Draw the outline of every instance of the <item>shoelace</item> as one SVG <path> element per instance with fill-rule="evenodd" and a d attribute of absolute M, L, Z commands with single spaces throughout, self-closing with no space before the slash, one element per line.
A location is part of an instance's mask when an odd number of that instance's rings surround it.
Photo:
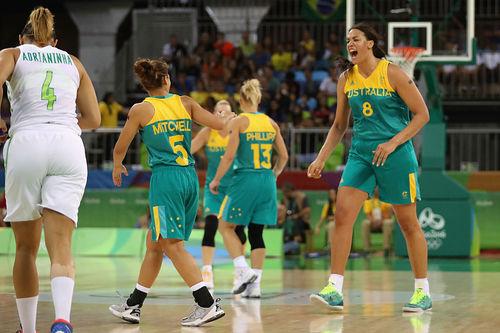
<path fill-rule="evenodd" d="M 421 302 L 425 297 L 425 293 L 420 289 L 417 289 L 412 296 L 412 297 L 410 300 L 410 304 L 417 304 Z"/>
<path fill-rule="evenodd" d="M 329 283 L 328 285 L 323 288 L 320 292 L 321 295 L 329 294 L 335 292 L 335 288 Z"/>

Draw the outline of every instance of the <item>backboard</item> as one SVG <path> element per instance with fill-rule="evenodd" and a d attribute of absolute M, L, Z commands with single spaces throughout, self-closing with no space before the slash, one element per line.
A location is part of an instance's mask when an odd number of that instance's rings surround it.
<path fill-rule="evenodd" d="M 474 18 L 475 0 L 346 0 L 346 31 L 356 23 L 364 22 L 373 26 L 379 34 L 384 37 L 385 44 L 381 45 L 389 56 L 396 56 L 391 50 L 397 46 L 412 46 L 421 47 L 425 49 L 420 61 L 442 63 L 471 63 L 475 61 Z"/>

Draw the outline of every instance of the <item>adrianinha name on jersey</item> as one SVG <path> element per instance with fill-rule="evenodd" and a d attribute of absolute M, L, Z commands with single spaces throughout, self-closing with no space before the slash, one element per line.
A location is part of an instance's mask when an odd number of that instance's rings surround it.
<path fill-rule="evenodd" d="M 187 119 L 181 119 L 179 120 L 172 120 L 162 121 L 152 125 L 153 130 L 153 134 L 156 135 L 166 132 L 175 132 L 173 131 L 182 132 L 186 132 L 191 131 L 191 121 Z"/>
<path fill-rule="evenodd" d="M 69 55 L 62 53 L 51 53 L 31 52 L 22 52 L 22 61 L 37 62 L 53 64 L 63 64 L 72 65 L 73 63 L 71 58 Z"/>
<path fill-rule="evenodd" d="M 352 89 L 348 91 L 347 92 L 347 97 L 349 98 L 359 96 L 388 96 L 392 97 L 394 92 L 392 92 L 386 89 L 382 88 L 362 88 L 360 89 Z"/>

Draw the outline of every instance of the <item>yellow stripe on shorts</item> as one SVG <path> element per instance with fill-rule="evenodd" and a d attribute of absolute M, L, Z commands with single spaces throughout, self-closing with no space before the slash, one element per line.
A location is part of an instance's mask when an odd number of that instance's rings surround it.
<path fill-rule="evenodd" d="M 156 236 L 156 240 L 158 240 L 161 232 L 160 218 L 159 215 L 159 208 L 158 206 L 154 206 L 153 209 L 153 217 L 155 226 Z"/>
<path fill-rule="evenodd" d="M 409 183 L 410 195 L 411 203 L 414 203 L 416 199 L 417 194 L 416 191 L 416 184 L 415 173 L 410 173 L 409 176 Z"/>
<path fill-rule="evenodd" d="M 223 200 L 220 207 L 218 215 L 218 219 L 220 219 L 221 218 L 225 207 L 227 203 L 228 197 L 227 195 L 226 195 Z"/>

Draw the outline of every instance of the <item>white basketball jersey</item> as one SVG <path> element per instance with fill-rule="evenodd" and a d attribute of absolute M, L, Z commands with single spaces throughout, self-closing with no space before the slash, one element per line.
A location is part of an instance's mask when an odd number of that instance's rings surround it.
<path fill-rule="evenodd" d="M 77 122 L 76 105 L 76 100 L 80 77 L 77 69 L 68 53 L 52 46 L 40 47 L 30 44 L 19 45 L 20 54 L 14 69 L 11 79 L 8 83 L 9 95 L 11 106 L 11 126 L 9 130 L 10 137 L 19 129 L 35 129 L 46 124 L 53 124 L 66 126 L 80 134 L 81 132 Z"/>

